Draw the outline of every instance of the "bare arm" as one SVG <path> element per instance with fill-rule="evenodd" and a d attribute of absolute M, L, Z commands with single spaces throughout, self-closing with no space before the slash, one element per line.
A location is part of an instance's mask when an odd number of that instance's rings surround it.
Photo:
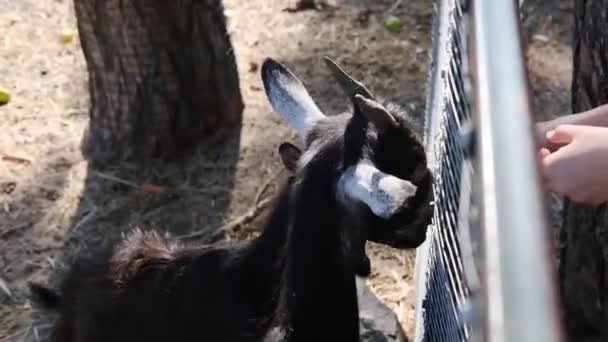
<path fill-rule="evenodd" d="M 558 126 L 563 125 L 578 125 L 602 127 L 608 127 L 608 104 L 605 104 L 584 112 L 564 116 L 551 120 L 537 123 L 536 127 L 537 133 L 537 138 L 541 147 L 546 147 L 552 150 L 556 148 L 549 143 L 546 137 L 547 132 L 554 129 Z"/>
<path fill-rule="evenodd" d="M 560 117 L 550 121 L 549 122 L 553 123 L 555 127 L 561 124 L 580 125 L 608 127 L 608 104 L 602 105 L 587 111 L 575 114 Z"/>

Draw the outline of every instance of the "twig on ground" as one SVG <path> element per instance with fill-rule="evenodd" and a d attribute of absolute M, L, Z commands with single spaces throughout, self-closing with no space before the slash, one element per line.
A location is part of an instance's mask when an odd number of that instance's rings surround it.
<path fill-rule="evenodd" d="M 4 237 L 17 231 L 22 229 L 26 228 L 32 224 L 29 222 L 24 222 L 26 223 L 21 223 L 12 227 L 0 231 L 0 238 L 4 238 Z"/>
<path fill-rule="evenodd" d="M 245 213 L 231 221 L 217 228 L 209 230 L 210 229 L 206 229 L 175 237 L 180 240 L 187 240 L 199 238 L 208 235 L 214 237 L 221 233 L 234 230 L 247 224 L 252 221 L 272 202 L 272 198 L 261 199 L 267 190 L 281 174 L 284 170 L 282 167 L 280 170 L 270 177 L 267 181 L 258 191 L 255 196 L 253 205 Z"/>
<path fill-rule="evenodd" d="M 12 297 L 12 293 L 9 288 L 5 280 L 1 278 L 0 279 L 0 289 L 10 298 Z"/>
<path fill-rule="evenodd" d="M 166 186 L 147 183 L 140 185 L 134 182 L 129 181 L 112 175 L 103 173 L 98 171 L 94 171 L 93 175 L 99 178 L 109 181 L 125 185 L 129 187 L 143 191 L 149 193 L 165 193 L 171 191 L 185 192 L 189 192 L 198 193 L 206 195 L 216 195 L 222 192 L 229 192 L 232 190 L 225 187 L 215 186 L 208 189 L 202 189 L 194 188 L 187 186 L 183 186 L 176 188 L 171 188 Z M 154 189 L 158 191 L 150 191 Z"/>
<path fill-rule="evenodd" d="M 136 183 L 125 180 L 112 175 L 107 174 L 97 171 L 93 171 L 93 175 L 99 178 L 121 184 L 134 188 L 138 188 L 140 187 Z"/>
<path fill-rule="evenodd" d="M 94 207 L 90 212 L 81 219 L 73 226 L 72 231 L 76 231 L 79 228 L 85 223 L 93 217 L 97 212 L 97 207 Z"/>
<path fill-rule="evenodd" d="M 233 191 L 228 187 L 214 186 L 207 189 L 191 188 L 193 187 L 186 186 L 182 186 L 175 189 L 178 191 L 183 192 L 197 193 L 210 196 L 217 195 L 218 193 L 225 192 L 229 192 Z"/>
<path fill-rule="evenodd" d="M 395 2 L 386 12 L 387 15 L 392 13 L 393 11 L 397 9 L 400 4 L 401 4 L 402 0 L 396 0 Z"/>
<path fill-rule="evenodd" d="M 238 228 L 250 222 L 258 216 L 270 203 L 272 199 L 265 199 L 251 207 L 247 212 L 226 224 L 215 229 L 211 229 L 211 233 L 206 229 L 187 234 L 175 237 L 180 240 L 186 240 L 195 239 L 206 235 L 215 236 L 220 233 L 233 230 Z"/>
<path fill-rule="evenodd" d="M 262 197 L 271 185 L 275 182 L 285 169 L 281 168 L 270 177 L 267 181 L 258 191 L 254 199 L 254 204 L 256 204 L 260 202 L 262 198 Z"/>
<path fill-rule="evenodd" d="M 6 154 L 4 154 L 1 159 L 4 161 L 15 162 L 15 163 L 24 164 L 30 164 L 31 162 L 32 161 L 28 158 L 22 157 Z"/>
<path fill-rule="evenodd" d="M 17 337 L 20 337 L 26 334 L 29 330 L 30 329 L 27 328 L 19 330 L 18 331 L 10 335 L 3 337 L 5 341 L 7 341 L 9 342 L 17 339 Z"/>

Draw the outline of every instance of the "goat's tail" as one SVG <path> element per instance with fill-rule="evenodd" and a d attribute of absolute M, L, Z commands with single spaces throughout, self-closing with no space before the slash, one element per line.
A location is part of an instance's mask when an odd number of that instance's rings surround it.
<path fill-rule="evenodd" d="M 29 291 L 29 298 L 32 303 L 36 305 L 45 310 L 50 310 L 54 311 L 58 309 L 61 301 L 61 296 L 56 292 L 42 285 L 35 283 L 32 282 L 28 283 Z"/>

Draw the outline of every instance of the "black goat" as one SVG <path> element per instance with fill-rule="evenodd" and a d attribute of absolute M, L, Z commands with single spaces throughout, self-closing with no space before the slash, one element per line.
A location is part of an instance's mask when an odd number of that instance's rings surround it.
<path fill-rule="evenodd" d="M 53 342 L 172 341 L 200 340 L 207 341 L 359 341 L 359 332 L 355 274 L 366 239 L 401 248 L 416 247 L 424 241 L 432 210 L 431 177 L 422 145 L 410 127 L 409 118 L 393 104 L 383 106 L 365 87 L 351 78 L 329 59 L 325 60 L 353 104 L 353 112 L 329 116 L 322 114 L 300 81 L 286 67 L 268 58 L 261 70 L 266 93 L 274 109 L 288 120 L 305 141 L 303 154 L 294 145 L 284 144 L 279 149 L 285 165 L 293 174 L 277 196 L 263 232 L 257 239 L 228 246 L 189 247 L 172 243 L 153 232 L 133 231 L 121 244 L 92 258 L 77 261 L 63 281 L 60 294 L 40 285 L 31 284 L 32 299 L 43 307 L 60 312 L 53 331 Z M 348 256 L 354 255 L 355 263 Z"/>
<path fill-rule="evenodd" d="M 371 273 L 371 263 L 365 252 L 366 237 L 362 229 L 358 226 L 356 222 L 349 224 L 346 217 L 341 226 L 346 228 L 341 230 L 343 233 L 342 245 L 347 262 L 353 267 L 357 276 L 366 277 Z M 291 143 L 285 142 L 279 146 L 279 151 L 284 167 L 293 174 L 297 169 L 297 163 L 302 154 L 301 150 Z M 293 175 L 289 180 L 293 180 Z"/>

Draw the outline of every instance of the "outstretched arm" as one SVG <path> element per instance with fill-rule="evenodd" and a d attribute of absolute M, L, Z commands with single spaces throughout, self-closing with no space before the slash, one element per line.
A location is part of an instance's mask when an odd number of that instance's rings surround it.
<path fill-rule="evenodd" d="M 551 143 L 551 141 L 547 139 L 547 133 L 552 130 L 561 125 L 580 125 L 600 127 L 608 127 L 608 104 L 605 104 L 584 112 L 564 116 L 548 121 L 540 122 L 536 124 L 536 130 L 537 140 L 541 148 L 546 148 L 552 151 L 557 149 L 559 146 Z"/>

